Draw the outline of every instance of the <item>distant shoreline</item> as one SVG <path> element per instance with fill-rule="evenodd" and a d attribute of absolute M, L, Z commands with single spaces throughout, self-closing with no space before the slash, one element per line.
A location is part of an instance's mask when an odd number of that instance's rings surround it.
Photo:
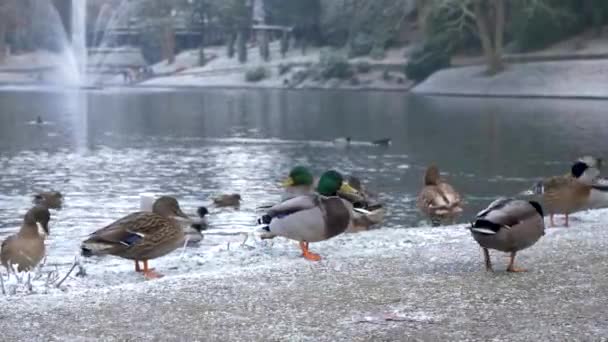
<path fill-rule="evenodd" d="M 506 70 L 498 74 L 490 76 L 484 75 L 485 66 L 475 66 L 457 67 L 440 70 L 432 75 L 426 80 L 414 86 L 411 91 L 415 94 L 427 96 L 475 97 L 526 98 L 608 100 L 608 59 L 572 60 L 532 62 L 517 64 L 508 64 Z"/>
<path fill-rule="evenodd" d="M 183 85 L 173 84 L 136 84 L 132 85 L 118 84 L 96 85 L 79 87 L 80 86 L 65 86 L 54 84 L 50 84 L 30 82 L 0 82 L 0 87 L 29 87 L 43 89 L 53 89 L 60 90 L 65 89 L 70 90 L 74 89 L 93 90 L 102 90 L 106 88 L 145 89 L 175 89 L 177 90 L 218 89 L 268 90 L 305 91 L 309 90 L 316 91 L 326 90 L 324 91 L 352 91 L 361 92 L 365 91 L 376 92 L 389 92 L 394 93 L 401 92 L 405 94 L 409 94 L 409 88 L 405 87 L 401 88 L 393 87 L 326 87 L 320 86 L 316 87 L 312 86 L 300 87 L 290 87 L 247 85 L 191 85 L 187 84 Z"/>

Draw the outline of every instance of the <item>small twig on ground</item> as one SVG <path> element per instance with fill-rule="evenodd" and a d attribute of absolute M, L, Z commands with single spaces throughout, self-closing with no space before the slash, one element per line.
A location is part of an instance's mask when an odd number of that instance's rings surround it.
<path fill-rule="evenodd" d="M 184 239 L 184 243 L 182 248 L 182 252 L 180 254 L 180 260 L 182 260 L 185 254 L 188 243 L 190 239 L 191 238 L 187 237 Z"/>
<path fill-rule="evenodd" d="M 79 269 L 77 273 L 76 274 L 77 277 L 85 277 L 87 275 L 85 267 L 79 262 L 78 265 L 78 269 Z"/>
<path fill-rule="evenodd" d="M 31 281 L 31 274 L 32 273 L 28 272 L 27 277 L 26 288 L 28 292 L 32 292 L 33 291 L 33 287 Z"/>
<path fill-rule="evenodd" d="M 79 264 L 78 260 L 75 260 L 72 266 L 68 272 L 56 285 L 57 288 L 59 288 L 63 282 L 67 279 L 72 272 L 77 266 Z"/>
<path fill-rule="evenodd" d="M 241 246 L 245 246 L 245 245 L 249 238 L 249 234 L 247 233 L 242 233 L 244 236 L 245 237 L 242 243 L 241 242 Z"/>
<path fill-rule="evenodd" d="M 2 294 L 5 295 L 6 295 L 6 292 L 4 284 L 3 276 L 0 272 L 0 283 L 2 291 Z"/>

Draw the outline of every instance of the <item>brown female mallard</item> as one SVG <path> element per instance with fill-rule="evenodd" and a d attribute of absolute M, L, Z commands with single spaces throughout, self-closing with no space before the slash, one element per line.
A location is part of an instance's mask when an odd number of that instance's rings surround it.
<path fill-rule="evenodd" d="M 50 213 L 47 207 L 43 206 L 35 206 L 28 211 L 24 217 L 23 223 L 18 233 L 10 236 L 2 243 L 0 253 L 0 259 L 2 263 L 7 269 L 12 270 L 13 266 L 17 265 L 17 271 L 28 271 L 34 268 L 43 258 L 45 254 L 45 244 L 44 246 L 45 235 L 49 234 L 48 224 L 50 220 Z M 40 230 L 44 231 L 43 235 L 40 234 Z"/>
<path fill-rule="evenodd" d="M 439 170 L 437 166 L 432 165 L 427 168 L 424 177 L 424 185 L 417 199 L 417 206 L 422 213 L 430 218 L 433 225 L 436 226 L 445 220 L 449 220 L 452 224 L 455 219 L 462 211 L 461 197 L 450 184 L 441 179 Z"/>
<path fill-rule="evenodd" d="M 214 198 L 213 197 L 213 201 L 216 207 L 239 207 L 240 205 L 241 198 L 240 194 L 224 194 Z"/>
<path fill-rule="evenodd" d="M 371 201 L 374 196 L 357 176 L 349 175 L 346 181 L 357 193 L 350 193 L 338 192 L 338 196 L 351 202 L 354 208 L 353 215 L 353 221 L 347 232 L 356 232 L 369 230 L 373 227 L 382 223 L 386 212 L 383 204 Z"/>
<path fill-rule="evenodd" d="M 507 272 L 521 272 L 525 270 L 514 267 L 514 260 L 517 252 L 533 245 L 544 235 L 544 226 L 543 211 L 541 206 L 538 202 L 521 200 L 508 198 L 501 198 L 491 203 L 486 209 L 478 213 L 475 221 L 470 228 L 473 236 L 483 249 L 485 262 L 486 270 L 492 271 L 492 267 L 488 249 L 493 249 L 505 252 L 510 253 L 510 262 L 507 268 Z"/>
<path fill-rule="evenodd" d="M 128 259 L 135 260 L 135 272 L 141 272 L 139 261 L 143 261 L 143 273 L 146 278 L 156 278 L 163 276 L 148 267 L 148 260 L 163 256 L 183 245 L 184 241 L 184 230 L 180 223 L 184 222 L 191 223 L 190 218 L 182 212 L 176 199 L 168 196 L 162 196 L 155 200 L 151 212 L 137 212 L 129 215 L 91 234 L 89 238 L 84 241 L 81 246 L 82 255 L 86 257 L 98 255 L 113 255 Z"/>
<path fill-rule="evenodd" d="M 541 195 L 545 210 L 549 213 L 550 219 L 550 225 L 554 226 L 553 214 L 565 214 L 565 226 L 569 227 L 569 214 L 585 209 L 588 205 L 593 191 L 602 191 L 601 187 L 595 185 L 595 181 L 599 174 L 599 170 L 595 167 L 591 167 L 584 161 L 579 160 L 572 165 L 570 174 L 561 176 L 557 176 L 538 182 L 533 189 L 533 193 L 537 195 Z"/>

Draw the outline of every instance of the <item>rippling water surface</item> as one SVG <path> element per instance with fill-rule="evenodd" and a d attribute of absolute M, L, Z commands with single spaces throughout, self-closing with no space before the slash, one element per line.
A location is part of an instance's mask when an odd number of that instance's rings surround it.
<path fill-rule="evenodd" d="M 66 207 L 53 215 L 51 243 L 52 254 L 68 257 L 75 254 L 80 240 L 90 232 L 138 208 L 138 194 L 144 192 L 176 195 L 186 212 L 193 213 L 197 205 L 208 205 L 213 194 L 239 192 L 243 198 L 241 210 L 221 210 L 211 207 L 210 221 L 213 226 L 226 229 L 251 227 L 256 216 L 255 206 L 275 202 L 280 196 L 278 183 L 293 165 L 310 165 L 317 175 L 330 167 L 362 177 L 389 207 L 385 227 L 406 227 L 420 224 L 414 201 L 425 165 L 435 162 L 467 200 L 464 221 L 496 196 L 513 194 L 524 189 L 540 176 L 564 173 L 572 159 L 587 153 L 603 155 L 607 147 L 606 135 L 608 122 L 601 102 L 435 98 L 412 97 L 402 93 L 226 90 L 176 91 L 167 90 L 139 91 L 112 89 L 85 93 L 14 89 L 3 89 L 0 96 L 0 237 L 17 229 L 35 191 L 55 189 L 65 193 Z M 332 140 L 343 136 L 351 136 L 355 142 L 348 149 L 335 146 Z M 394 144 L 387 148 L 371 146 L 367 141 L 390 136 Z M 39 114 L 45 122 L 36 126 L 34 120 Z"/>

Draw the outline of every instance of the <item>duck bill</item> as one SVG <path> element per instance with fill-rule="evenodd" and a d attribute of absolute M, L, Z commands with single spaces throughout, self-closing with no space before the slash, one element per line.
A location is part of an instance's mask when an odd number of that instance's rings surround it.
<path fill-rule="evenodd" d="M 350 185 L 348 183 L 344 182 L 341 186 L 339 190 L 339 192 L 341 192 L 347 194 L 355 195 L 359 195 L 359 192 Z"/>
<path fill-rule="evenodd" d="M 288 177 L 288 178 L 283 181 L 282 181 L 281 185 L 286 188 L 294 185 L 294 181 L 292 177 Z"/>
<path fill-rule="evenodd" d="M 176 209 L 174 217 L 172 218 L 181 223 L 187 224 L 191 224 L 193 223 L 193 219 L 186 214 L 179 208 Z"/>

